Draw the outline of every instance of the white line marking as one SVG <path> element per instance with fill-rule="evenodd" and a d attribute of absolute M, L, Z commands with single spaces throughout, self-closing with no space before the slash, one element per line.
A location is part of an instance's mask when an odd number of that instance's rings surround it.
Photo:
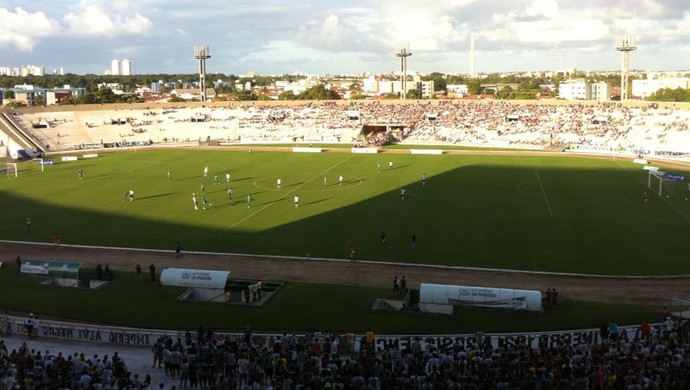
<path fill-rule="evenodd" d="M 554 217 L 547 195 L 545 191 L 541 180 L 537 170 L 535 170 L 535 173 L 538 180 L 545 203 L 548 209 L 549 213 L 551 217 Z"/>
<path fill-rule="evenodd" d="M 310 179 L 298 186 L 292 189 L 279 198 L 275 200 L 268 203 L 254 212 L 230 226 L 226 231 L 230 229 L 235 227 L 248 219 L 252 217 L 279 201 L 287 198 L 293 193 L 311 181 L 321 177 L 325 174 L 354 157 L 354 155 L 352 155 L 344 160 L 336 164 L 322 172 L 317 174 Z"/>

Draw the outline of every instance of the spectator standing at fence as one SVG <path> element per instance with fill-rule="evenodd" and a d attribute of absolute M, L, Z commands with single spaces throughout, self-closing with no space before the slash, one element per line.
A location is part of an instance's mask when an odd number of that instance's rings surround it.
<path fill-rule="evenodd" d="M 15 262 L 17 269 L 17 273 L 21 273 L 22 260 L 20 256 L 18 255 L 15 260 Z"/>
<path fill-rule="evenodd" d="M 30 313 L 28 317 L 25 320 L 25 326 L 27 333 L 28 337 L 32 338 L 32 337 L 36 335 L 36 327 L 38 324 L 38 320 L 33 313 Z"/>
<path fill-rule="evenodd" d="M 149 266 L 150 275 L 150 279 L 153 283 L 154 282 L 156 281 L 156 269 L 153 263 Z"/>
<path fill-rule="evenodd" d="M 1 314 L 0 315 L 0 336 L 8 335 L 10 333 L 11 329 L 11 321 L 8 315 L 6 310 Z M 2 350 L 0 350 L 0 356 L 4 356 L 2 354 Z M 7 353 L 6 349 L 5 351 L 5 355 Z"/>
<path fill-rule="evenodd" d="M 175 246 L 175 250 L 176 258 L 178 259 L 182 258 L 182 254 L 181 252 L 182 248 L 181 244 L 179 240 L 177 240 Z"/>

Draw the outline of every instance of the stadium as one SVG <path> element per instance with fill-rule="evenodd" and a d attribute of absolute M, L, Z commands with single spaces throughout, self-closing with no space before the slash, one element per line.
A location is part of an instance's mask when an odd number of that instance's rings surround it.
<path fill-rule="evenodd" d="M 359 379 L 377 382 L 380 388 L 458 388 L 460 383 L 516 384 L 568 380 L 571 384 L 592 374 L 576 364 L 567 375 L 554 367 L 578 345 L 623 380 L 629 370 L 638 371 L 663 388 L 683 388 L 688 368 L 681 362 L 663 371 L 590 348 L 605 344 L 637 351 L 647 343 L 684 345 L 687 341 L 684 301 L 690 291 L 688 280 L 690 197 L 690 109 L 673 105 L 474 102 L 416 102 L 211 104 L 48 107 L 7 110 L 0 119 L 6 153 L 5 179 L 0 180 L 3 214 L 0 249 L 4 265 L 1 291 L 16 297 L 4 304 L 19 332 L 28 312 L 44 317 L 39 335 L 78 338 L 67 323 L 89 324 L 90 334 L 114 344 L 154 344 L 159 337 L 175 339 L 204 326 L 238 339 L 248 326 L 261 336 L 244 341 L 257 361 L 264 345 L 278 355 L 307 348 L 316 356 L 359 356 L 357 367 L 344 370 L 342 361 L 334 362 L 342 375 L 331 378 L 311 362 L 289 361 L 309 377 L 298 379 L 266 363 L 262 379 L 280 386 L 314 380 L 313 388 L 345 382 L 344 388 L 363 388 Z M 231 304 L 179 301 L 182 286 L 162 287 L 162 270 L 169 268 L 228 271 L 234 280 L 281 284 L 261 306 L 233 293 Z M 546 301 L 537 313 L 423 301 L 425 284 L 471 288 L 543 291 L 559 290 L 558 303 Z M 79 262 L 81 279 L 102 279 L 95 271 L 100 264 L 116 271 L 105 287 L 68 289 L 37 285 L 36 277 L 13 272 L 16 254 L 26 261 Z M 556 350 L 562 355 L 538 367 L 507 370 L 492 379 L 489 374 L 518 355 L 521 347 Z M 678 351 L 670 347 L 650 361 L 674 359 Z M 421 368 L 394 369 L 395 364 L 435 366 L 438 372 Z M 654 336 L 639 330 L 643 320 L 654 323 Z M 673 312 L 669 322 L 659 314 L 665 305 Z M 144 281 L 136 279 L 137 264 L 145 270 Z M 154 269 L 154 284 L 147 280 L 150 264 Z M 375 340 L 368 340 L 368 328 L 377 332 Z M 393 283 L 404 275 L 406 288 Z M 616 322 L 615 338 L 606 332 Z M 377 370 L 376 358 L 388 360 Z"/>

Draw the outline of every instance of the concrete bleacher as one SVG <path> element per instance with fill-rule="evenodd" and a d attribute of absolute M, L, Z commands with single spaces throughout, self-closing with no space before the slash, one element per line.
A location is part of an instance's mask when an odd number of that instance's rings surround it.
<path fill-rule="evenodd" d="M 93 106 L 65 107 L 64 111 L 16 110 L 15 121 L 54 151 L 126 146 L 218 143 L 352 143 L 358 140 L 364 126 L 371 125 L 396 127 L 398 142 L 405 144 L 434 144 L 534 148 L 560 148 L 575 144 L 598 148 L 690 153 L 690 108 L 668 107 L 654 109 L 644 106 L 625 106 L 618 104 L 563 104 L 537 103 L 522 104 L 502 101 L 474 102 L 419 101 L 400 104 L 374 102 L 330 104 L 325 103 L 253 104 L 170 106 Z M 48 123 L 46 128 L 34 128 L 33 123 Z"/>

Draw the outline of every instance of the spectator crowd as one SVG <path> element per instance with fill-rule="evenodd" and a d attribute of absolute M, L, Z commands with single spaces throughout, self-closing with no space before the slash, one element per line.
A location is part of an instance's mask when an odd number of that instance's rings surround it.
<path fill-rule="evenodd" d="M 507 390 L 511 389 L 556 390 L 678 390 L 690 388 L 690 349 L 688 321 L 667 319 L 654 326 L 645 321 L 629 338 L 616 323 L 602 324 L 598 338 L 590 343 L 577 343 L 572 340 L 548 338 L 535 343 L 496 343 L 493 337 L 479 332 L 467 342 L 443 344 L 425 342 L 425 337 L 413 337 L 409 343 L 377 342 L 372 329 L 357 338 L 354 333 L 334 334 L 312 331 L 302 335 L 263 336 L 254 334 L 248 326 L 243 333 L 219 335 L 209 328 L 188 331 L 178 337 L 160 337 L 151 350 L 152 370 L 161 370 L 180 389 L 350 389 L 418 389 Z M 173 388 L 151 383 L 150 375 L 140 376 L 131 372 L 117 352 L 110 356 L 86 356 L 82 352 L 70 355 L 32 350 L 25 342 L 19 349 L 10 351 L 0 342 L 0 389 L 136 389 Z"/>

